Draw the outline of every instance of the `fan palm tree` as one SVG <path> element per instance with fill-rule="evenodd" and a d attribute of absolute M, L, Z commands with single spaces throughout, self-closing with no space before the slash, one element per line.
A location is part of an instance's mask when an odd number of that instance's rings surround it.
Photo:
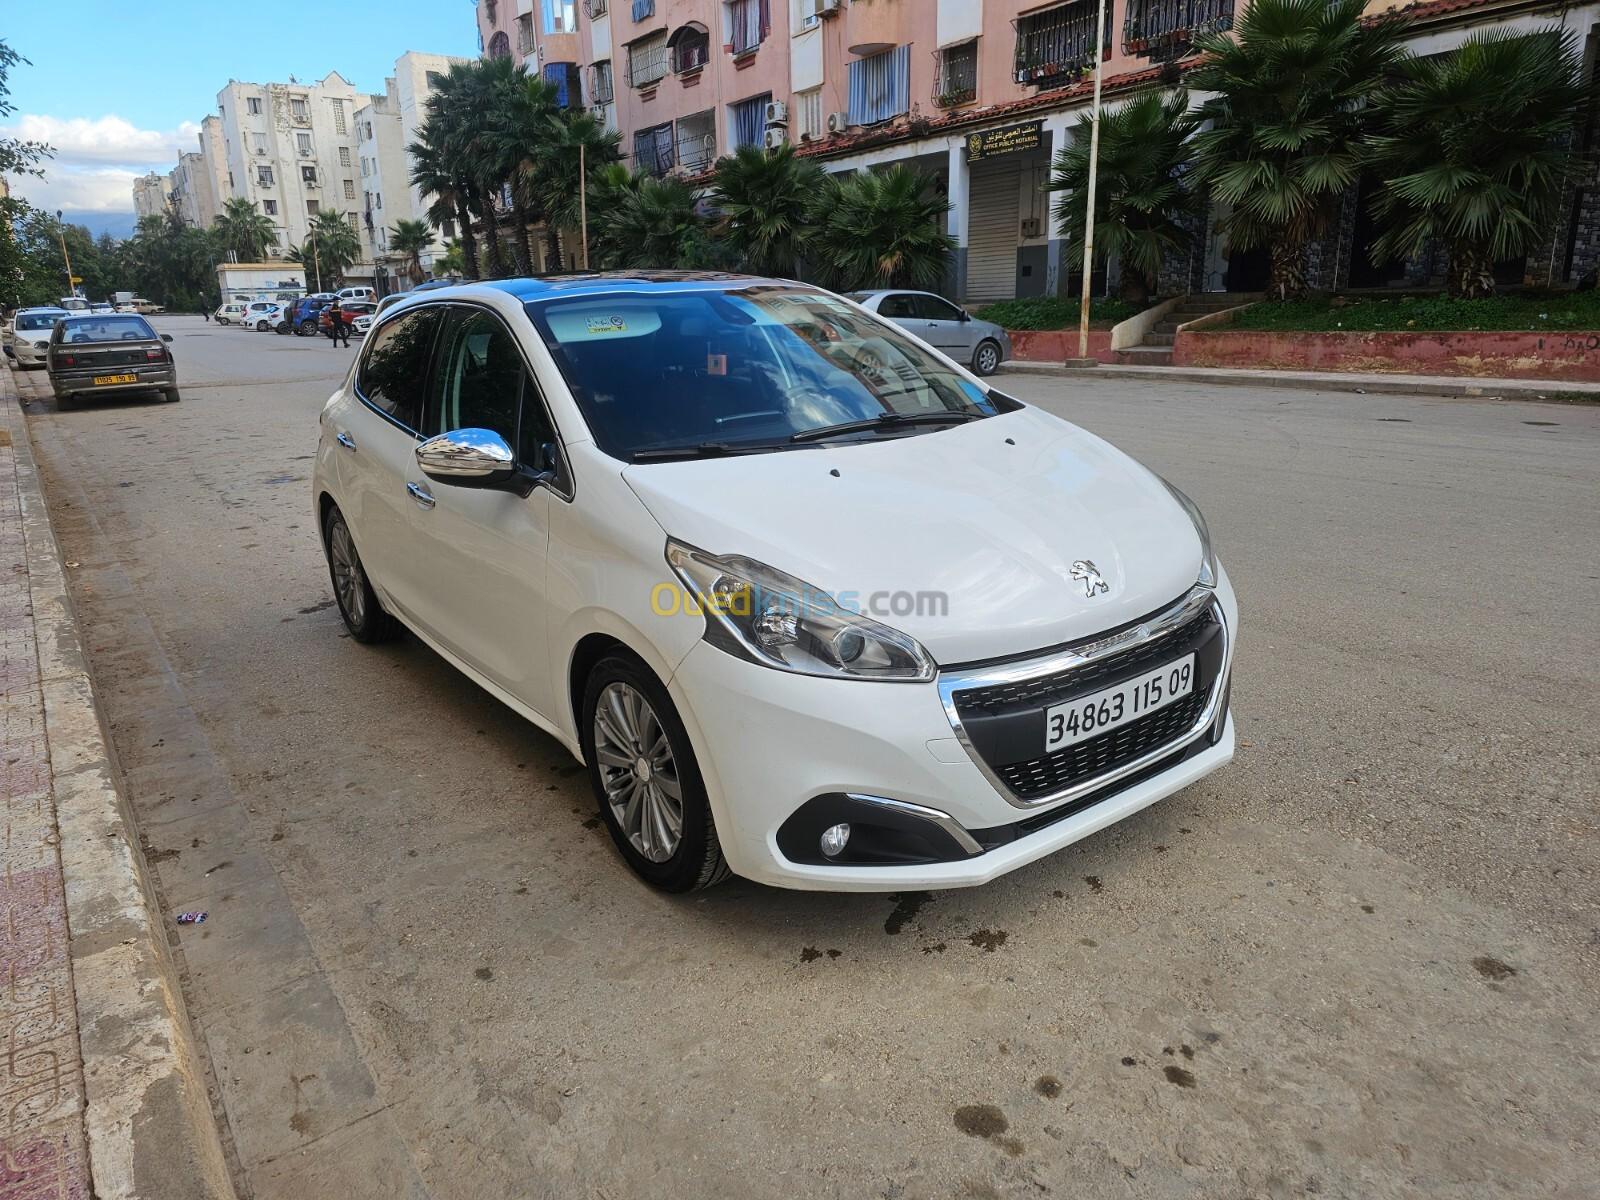
<path fill-rule="evenodd" d="M 460 245 L 464 274 L 477 279 L 479 272 L 477 247 L 472 234 L 472 217 L 465 180 L 455 169 L 444 146 L 443 122 L 436 124 L 431 114 L 419 131 L 418 140 L 409 144 L 407 150 L 411 165 L 410 180 L 430 202 L 427 218 L 438 227 L 454 221 L 461 232 Z"/>
<path fill-rule="evenodd" d="M 943 227 L 949 203 L 932 189 L 928 179 L 900 163 L 882 171 L 862 171 L 841 180 L 827 180 L 816 209 L 820 228 L 817 234 L 822 268 L 837 288 L 935 286 L 944 276 L 956 244 Z"/>
<path fill-rule="evenodd" d="M 271 220 L 254 207 L 252 202 L 241 197 L 234 197 L 226 201 L 214 227 L 222 248 L 235 253 L 239 261 L 247 262 L 260 261 L 265 257 L 268 248 L 276 243 L 276 230 Z"/>
<path fill-rule="evenodd" d="M 714 202 L 721 211 L 720 231 L 743 258 L 745 269 L 760 274 L 798 277 L 803 270 L 801 264 L 816 231 L 813 209 L 825 185 L 824 173 L 816 164 L 796 156 L 788 143 L 772 153 L 748 144 L 716 162 Z"/>
<path fill-rule="evenodd" d="M 445 120 L 445 144 L 450 160 L 464 179 L 470 205 L 483 221 L 485 234 L 485 266 L 491 278 L 509 275 L 500 230 L 502 200 L 511 179 L 503 155 L 495 143 L 495 134 L 508 119 L 513 87 L 524 77 L 511 59 L 482 59 L 452 65 L 428 101 L 430 119 L 437 115 Z M 525 237 L 519 235 L 518 241 L 526 247 Z"/>
<path fill-rule="evenodd" d="M 413 284 L 421 282 L 425 274 L 421 262 L 421 255 L 433 245 L 434 232 L 427 222 L 422 220 L 400 219 L 389 230 L 389 245 L 394 252 L 405 255 L 407 259 L 406 268 L 408 276 Z"/>
<path fill-rule="evenodd" d="M 531 274 L 535 257 L 531 239 L 533 226 L 545 221 L 539 186 L 539 161 L 558 113 L 556 88 L 539 77 L 523 75 L 511 67 L 510 60 L 501 60 L 504 66 L 486 63 L 489 74 L 484 83 L 495 98 L 492 110 L 486 113 L 481 145 L 489 172 L 510 184 L 511 207 L 516 228 L 513 245 L 520 272 Z"/>
<path fill-rule="evenodd" d="M 610 269 L 623 266 L 629 249 L 617 237 L 618 217 L 623 208 L 636 200 L 638 192 L 649 177 L 645 172 L 632 169 L 624 162 L 614 162 L 607 165 L 594 174 L 589 186 L 588 202 L 588 216 L 591 229 L 590 250 L 591 265 L 601 269 Z"/>
<path fill-rule="evenodd" d="M 1383 90 L 1375 103 L 1382 116 L 1372 146 L 1374 167 L 1384 181 L 1372 202 L 1372 211 L 1384 230 L 1371 249 L 1376 262 L 1416 255 L 1431 238 L 1449 246 L 1449 286 L 1453 296 L 1473 298 L 1494 293 L 1493 263 L 1527 254 L 1545 242 L 1576 164 L 1572 148 L 1577 119 L 1589 93 L 1580 82 L 1579 44 L 1573 31 L 1553 28 L 1523 36 L 1502 30 L 1475 34 L 1451 53 L 1406 62 L 1401 79 Z"/>
<path fill-rule="evenodd" d="M 543 139 L 526 181 L 547 223 L 547 265 L 560 262 L 558 230 L 578 231 L 581 223 L 580 197 L 603 170 L 618 160 L 620 135 L 590 113 L 581 109 L 560 110 L 548 121 Z M 583 168 L 583 177 L 580 181 L 580 161 Z"/>
<path fill-rule="evenodd" d="M 317 214 L 302 245 L 289 251 L 290 258 L 301 263 L 317 280 L 314 290 L 323 291 L 327 281 L 340 282 L 345 269 L 361 257 L 361 246 L 359 238 L 346 219 L 336 212 L 326 211 Z"/>
<path fill-rule="evenodd" d="M 1199 198 L 1193 186 L 1189 140 L 1199 126 L 1185 91 L 1177 90 L 1164 96 L 1154 90 L 1102 115 L 1099 143 L 1094 246 L 1102 261 L 1115 254 L 1121 263 L 1121 299 L 1142 305 L 1156 290 L 1163 255 L 1186 248 L 1190 234 L 1183 221 L 1199 209 Z M 1085 236 L 1087 185 L 1092 118 L 1086 114 L 1079 119 L 1076 138 L 1055 156 L 1049 189 L 1064 193 L 1053 210 L 1058 229 L 1067 244 L 1070 263 L 1082 267 Z"/>
<path fill-rule="evenodd" d="M 1361 170 L 1367 96 L 1405 57 L 1399 41 L 1404 19 L 1387 16 L 1363 23 L 1364 0 L 1250 0 L 1237 26 L 1237 39 L 1222 32 L 1197 37 L 1194 47 L 1205 56 L 1190 78 L 1192 88 L 1216 93 L 1201 106 L 1200 115 L 1212 125 L 1194 138 L 1197 165 L 1212 194 L 1232 207 L 1223 225 L 1232 246 L 1241 249 L 1268 246 L 1271 257 L 1270 292 L 1279 300 L 1305 294 L 1307 245 L 1323 232 Z"/>
<path fill-rule="evenodd" d="M 615 248 L 615 266 L 645 268 L 686 268 L 706 265 L 709 254 L 705 221 L 698 213 L 694 190 L 684 181 L 674 178 L 659 179 L 646 176 L 637 181 L 637 188 L 623 198 L 609 218 L 609 235 Z"/>

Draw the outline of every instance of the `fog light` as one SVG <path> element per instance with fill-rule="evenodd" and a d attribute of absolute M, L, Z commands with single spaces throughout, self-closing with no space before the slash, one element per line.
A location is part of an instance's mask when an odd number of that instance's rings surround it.
<path fill-rule="evenodd" d="M 848 823 L 840 823 L 827 828 L 820 837 L 820 848 L 823 855 L 829 858 L 837 857 L 845 848 L 850 836 L 851 828 Z"/>

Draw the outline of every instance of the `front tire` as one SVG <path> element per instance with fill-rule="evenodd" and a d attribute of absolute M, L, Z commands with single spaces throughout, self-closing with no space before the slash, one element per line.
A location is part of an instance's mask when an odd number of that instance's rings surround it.
<path fill-rule="evenodd" d="M 999 367 L 1001 360 L 1001 353 L 998 344 L 991 340 L 985 340 L 979 344 L 974 353 L 972 364 L 975 374 L 982 376 L 992 375 Z"/>
<path fill-rule="evenodd" d="M 644 663 L 631 654 L 615 653 L 601 660 L 590 673 L 583 699 L 580 730 L 592 788 L 609 833 L 629 866 L 648 883 L 666 892 L 679 893 L 710 887 L 731 875 L 722 853 L 704 787 L 686 731 L 664 686 Z"/>
<path fill-rule="evenodd" d="M 367 577 L 348 527 L 339 509 L 335 506 L 330 508 L 324 522 L 324 540 L 336 602 L 351 636 L 361 643 L 372 644 L 394 639 L 399 631 L 399 623 L 383 609 Z"/>
<path fill-rule="evenodd" d="M 311 336 L 316 334 L 318 330 L 316 319 L 307 319 L 301 321 L 295 331 L 297 336 Z"/>

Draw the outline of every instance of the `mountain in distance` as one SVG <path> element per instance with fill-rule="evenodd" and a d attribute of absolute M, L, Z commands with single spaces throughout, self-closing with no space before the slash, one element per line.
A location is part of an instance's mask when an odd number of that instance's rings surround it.
<path fill-rule="evenodd" d="M 97 210 L 63 210 L 64 223 L 86 227 L 95 239 L 103 233 L 108 233 L 120 240 L 131 236 L 136 226 L 136 216 L 132 211 L 120 212 Z"/>

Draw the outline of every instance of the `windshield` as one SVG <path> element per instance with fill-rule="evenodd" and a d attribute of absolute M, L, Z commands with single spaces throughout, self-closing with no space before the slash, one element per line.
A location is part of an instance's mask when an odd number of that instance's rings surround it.
<path fill-rule="evenodd" d="M 18 314 L 16 318 L 16 329 L 31 331 L 51 329 L 66 314 L 58 311 L 56 312 Z"/>
<path fill-rule="evenodd" d="M 807 444 L 828 427 L 864 422 L 873 427 L 839 431 L 853 437 L 905 436 L 939 428 L 941 414 L 955 422 L 994 414 L 998 409 L 982 387 L 910 342 L 902 334 L 823 291 L 790 287 L 760 286 L 738 291 L 640 292 L 529 302 L 527 310 L 567 380 L 601 449 L 621 459 L 681 447 L 726 450 L 783 449 Z"/>
<path fill-rule="evenodd" d="M 156 336 L 153 330 L 141 316 L 109 315 L 104 317 L 91 317 L 63 320 L 60 341 L 65 344 L 77 344 L 112 341 L 153 340 Z"/>

